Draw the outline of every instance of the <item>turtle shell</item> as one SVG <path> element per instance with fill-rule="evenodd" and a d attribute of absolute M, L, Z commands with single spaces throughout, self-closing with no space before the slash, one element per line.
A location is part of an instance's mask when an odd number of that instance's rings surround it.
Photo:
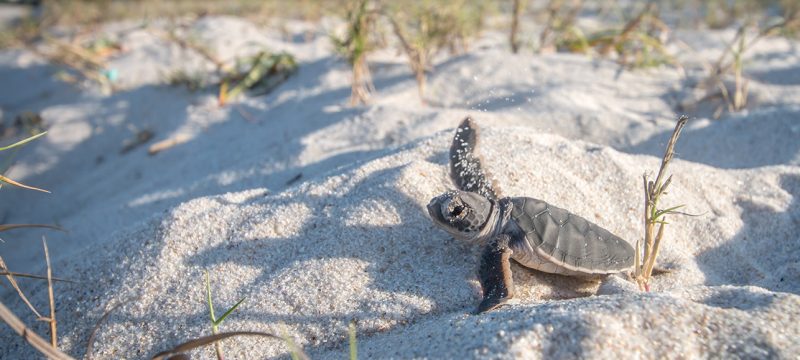
<path fill-rule="evenodd" d="M 551 205 L 544 201 L 532 198 L 519 197 L 510 199 L 513 205 L 510 221 L 516 226 L 511 225 L 519 234 L 513 234 L 518 238 L 524 237 L 525 243 L 521 253 L 516 249 L 514 259 L 522 258 L 521 263 L 545 271 L 549 268 L 555 270 L 550 272 L 593 275 L 614 273 L 628 270 L 633 266 L 634 256 L 634 249 L 628 242 L 593 223 L 564 209 Z M 543 263 L 551 263 L 551 266 L 540 266 Z M 540 265 L 531 265 L 531 260 Z"/>

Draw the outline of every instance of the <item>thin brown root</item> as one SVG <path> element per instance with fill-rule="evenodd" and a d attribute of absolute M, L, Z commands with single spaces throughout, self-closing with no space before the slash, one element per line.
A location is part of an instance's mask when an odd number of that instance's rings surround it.
<path fill-rule="evenodd" d="M 102 317 L 99 319 L 93 328 L 91 333 L 87 342 L 86 357 L 87 360 L 92 360 L 93 347 L 95 340 L 96 334 L 99 329 L 106 321 L 109 316 L 115 311 L 122 306 L 128 303 L 134 299 L 129 299 L 129 300 L 121 302 L 116 305 L 104 313 Z"/>

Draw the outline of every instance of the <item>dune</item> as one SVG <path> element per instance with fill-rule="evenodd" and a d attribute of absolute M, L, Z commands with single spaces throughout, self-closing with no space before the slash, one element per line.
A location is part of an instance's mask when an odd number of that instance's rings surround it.
<path fill-rule="evenodd" d="M 121 90 L 109 96 L 72 88 L 52 80 L 53 67 L 26 50 L 0 50 L 1 95 L 3 115 L 26 109 L 40 112 L 49 127 L 49 136 L 23 150 L 9 176 L 54 191 L 51 197 L 4 187 L 2 215 L 8 222 L 55 222 L 70 230 L 65 234 L 48 234 L 56 275 L 79 282 L 56 284 L 61 349 L 80 358 L 96 321 L 112 309 L 94 344 L 94 358 L 145 358 L 188 339 L 211 333 L 205 299 L 205 272 L 209 272 L 217 312 L 245 298 L 221 329 L 286 332 L 313 358 L 340 358 L 347 355 L 347 324 L 355 322 L 362 358 L 550 358 L 791 358 L 800 352 L 800 225 L 799 83 L 799 51 L 778 39 L 765 41 L 752 58 L 758 73 L 752 80 L 757 106 L 715 121 L 696 113 L 679 141 L 667 205 L 685 204 L 692 217 L 671 217 L 658 264 L 668 271 L 653 278 L 651 291 L 644 293 L 620 276 L 590 282 L 513 266 L 518 302 L 490 313 L 473 315 L 482 294 L 476 276 L 480 250 L 457 240 L 433 225 L 424 208 L 431 198 L 453 187 L 447 175 L 447 151 L 457 122 L 471 114 L 483 130 L 479 152 L 505 195 L 537 197 L 581 215 L 633 243 L 643 236 L 641 174 L 654 172 L 676 117 L 678 73 L 668 68 L 629 72 L 608 61 L 567 54 L 511 56 L 495 34 L 483 37 L 472 52 L 439 62 L 430 81 L 427 105 L 420 104 L 414 81 L 403 60 L 390 50 L 375 54 L 373 72 L 378 93 L 369 106 L 347 107 L 349 70 L 331 53 L 324 36 L 307 43 L 280 38 L 241 19 L 209 16 L 190 29 L 222 53 L 249 53 L 255 44 L 296 54 L 300 71 L 267 96 L 246 98 L 220 109 L 211 89 L 193 93 L 159 84 L 160 70 L 205 66 L 193 53 L 164 45 L 151 31 L 122 23 L 103 28 L 131 47 L 111 63 L 120 69 Z M 6 233 L 0 248 L 13 271 L 40 272 L 44 265 L 36 231 Z M 277 340 L 242 337 L 223 342 L 229 358 L 288 357 L 287 345 Z M 180 136 L 186 141 L 152 157 L 145 146 L 120 154 L 122 143 L 144 128 L 153 130 L 156 142 Z M 28 358 L 36 355 L 22 340 L 6 331 L 0 333 L 0 358 Z M 4 290 L 2 301 L 21 315 L 28 311 L 13 292 Z M 26 283 L 37 306 L 45 306 L 46 286 Z M 771 76 L 771 53 L 786 59 Z M 225 31 L 244 34 L 234 43 L 224 41 Z M 213 349 L 194 350 L 197 358 L 212 358 Z"/>

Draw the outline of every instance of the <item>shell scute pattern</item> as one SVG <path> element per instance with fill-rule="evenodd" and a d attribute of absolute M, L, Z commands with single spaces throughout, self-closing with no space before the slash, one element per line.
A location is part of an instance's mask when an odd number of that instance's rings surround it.
<path fill-rule="evenodd" d="M 513 198 L 514 205 L 511 218 L 525 234 L 525 239 L 537 253 L 541 254 L 555 262 L 577 270 L 585 270 L 591 272 L 609 272 L 629 268 L 632 264 L 632 249 L 628 243 L 607 231 L 591 223 L 586 219 L 540 200 L 529 198 Z"/>

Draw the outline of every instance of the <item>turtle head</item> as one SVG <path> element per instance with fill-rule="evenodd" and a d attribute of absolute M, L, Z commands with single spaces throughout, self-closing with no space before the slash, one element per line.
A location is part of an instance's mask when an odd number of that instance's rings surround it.
<path fill-rule="evenodd" d="M 460 191 L 450 191 L 432 199 L 427 208 L 430 216 L 436 225 L 442 228 L 450 233 L 454 236 L 461 239 L 474 239 L 480 235 L 489 222 L 491 216 L 497 216 L 492 210 L 493 206 L 493 202 L 487 198 L 477 193 Z"/>

